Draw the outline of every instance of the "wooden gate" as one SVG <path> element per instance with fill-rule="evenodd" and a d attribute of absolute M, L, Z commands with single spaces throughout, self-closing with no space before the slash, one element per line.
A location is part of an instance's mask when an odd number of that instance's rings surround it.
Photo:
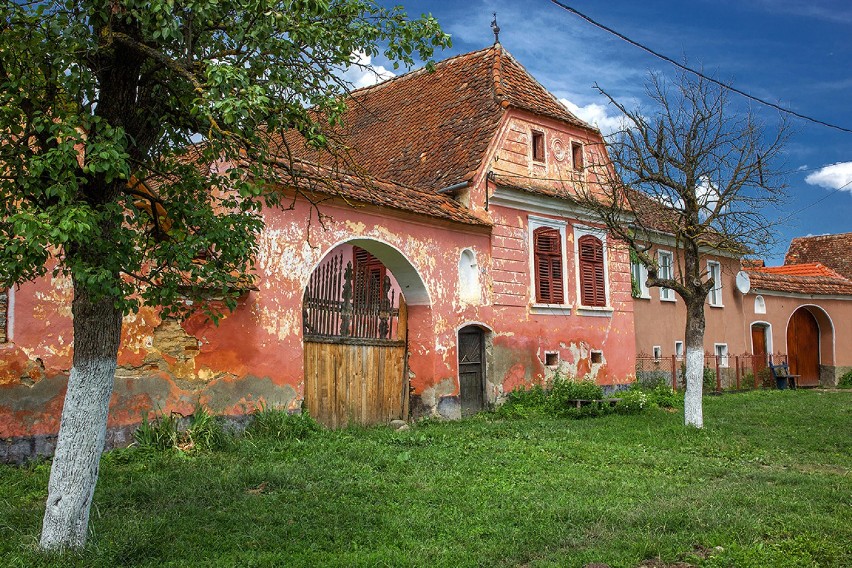
<path fill-rule="evenodd" d="M 408 387 L 406 361 L 407 312 L 404 299 L 391 288 L 390 279 L 383 270 L 377 271 L 375 257 L 369 257 L 367 262 L 348 262 L 345 266 L 342 254 L 321 265 L 312 275 L 305 293 L 303 303 L 304 366 L 305 372 L 305 404 L 309 413 L 321 423 L 334 429 L 352 424 L 369 425 L 407 417 Z"/>

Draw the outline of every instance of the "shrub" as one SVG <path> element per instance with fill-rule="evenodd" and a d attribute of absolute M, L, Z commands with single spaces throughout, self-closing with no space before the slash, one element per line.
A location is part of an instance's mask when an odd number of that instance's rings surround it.
<path fill-rule="evenodd" d="M 852 370 L 849 370 L 840 377 L 837 384 L 838 388 L 852 388 Z"/>
<path fill-rule="evenodd" d="M 547 414 L 546 408 L 547 404 L 548 392 L 539 384 L 535 384 L 527 388 L 523 388 L 517 389 L 509 393 L 505 401 L 497 410 L 498 415 L 505 418 L 527 418 L 535 416 L 542 416 Z"/>
<path fill-rule="evenodd" d="M 643 390 L 635 389 L 630 389 L 619 393 L 620 400 L 615 407 L 615 411 L 620 414 L 639 414 L 649 405 L 649 398 Z"/>
<path fill-rule="evenodd" d="M 665 408 L 673 408 L 680 405 L 682 401 L 682 394 L 677 393 L 670 387 L 666 385 L 658 385 L 654 388 L 644 392 L 648 395 L 648 400 L 649 404 Z"/>
<path fill-rule="evenodd" d="M 250 437 L 259 438 L 270 438 L 286 440 L 302 440 L 322 430 L 322 426 L 315 421 L 306 411 L 296 414 L 291 414 L 285 409 L 262 405 L 252 413 L 252 421 L 246 430 L 246 434 Z"/>

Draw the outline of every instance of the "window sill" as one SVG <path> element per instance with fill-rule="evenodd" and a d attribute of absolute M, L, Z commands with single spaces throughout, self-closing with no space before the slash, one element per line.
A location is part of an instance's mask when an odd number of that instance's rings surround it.
<path fill-rule="evenodd" d="M 537 304 L 539 303 L 531 305 L 529 313 L 539 315 L 571 315 L 572 309 L 572 305 L 554 304 Z"/>
<path fill-rule="evenodd" d="M 641 295 L 639 296 L 630 296 L 634 299 L 649 300 L 651 300 L 651 296 L 649 295 Z"/>
<path fill-rule="evenodd" d="M 661 296 L 660 301 L 662 302 L 676 303 L 676 298 L 662 298 Z"/>
<path fill-rule="evenodd" d="M 614 311 L 614 309 L 610 306 L 604 306 L 600 307 L 594 306 L 578 306 L 577 311 L 578 315 L 588 316 L 595 317 L 611 317 Z"/>
<path fill-rule="evenodd" d="M 724 308 L 724 305 L 722 304 L 707 304 L 712 308 Z"/>

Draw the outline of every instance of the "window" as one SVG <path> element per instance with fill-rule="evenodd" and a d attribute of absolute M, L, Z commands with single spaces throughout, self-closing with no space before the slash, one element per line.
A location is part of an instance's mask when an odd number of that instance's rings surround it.
<path fill-rule="evenodd" d="M 0 289 L 0 343 L 6 343 L 8 339 L 7 334 L 8 299 L 9 298 L 8 291 L 4 289 Z"/>
<path fill-rule="evenodd" d="M 719 366 L 723 368 L 728 368 L 728 348 L 727 344 L 714 344 L 715 354 L 719 359 Z"/>
<path fill-rule="evenodd" d="M 762 295 L 756 295 L 754 302 L 754 314 L 766 314 L 766 308 L 765 301 Z"/>
<path fill-rule="evenodd" d="M 676 358 L 681 359 L 683 359 L 684 355 L 684 343 L 681 341 L 676 341 L 675 344 L 675 354 Z"/>
<path fill-rule="evenodd" d="M 593 235 L 584 235 L 578 239 L 579 261 L 580 291 L 581 304 L 585 306 L 597 306 L 602 307 L 606 305 L 605 277 L 603 247 L 602 241 Z"/>
<path fill-rule="evenodd" d="M 564 304 L 564 291 L 562 261 L 562 235 L 558 229 L 550 227 L 538 227 L 533 231 L 536 302 L 548 304 Z"/>
<path fill-rule="evenodd" d="M 560 361 L 560 357 L 558 352 L 545 352 L 545 365 L 548 367 L 557 367 Z"/>
<path fill-rule="evenodd" d="M 592 365 L 599 364 L 603 364 L 603 355 L 602 351 L 596 350 L 592 350 L 590 354 L 590 361 Z"/>
<path fill-rule="evenodd" d="M 574 170 L 578 171 L 582 171 L 584 167 L 584 159 L 583 144 L 578 142 L 572 142 L 571 146 L 572 152 L 572 157 Z"/>
<path fill-rule="evenodd" d="M 654 360 L 656 361 L 660 361 L 662 357 L 662 350 L 660 346 L 653 346 L 652 351 Z"/>
<path fill-rule="evenodd" d="M 658 251 L 658 279 L 672 279 L 673 275 L 673 256 L 671 252 L 670 251 Z M 673 289 L 662 287 L 660 290 L 660 299 L 664 301 L 675 301 L 675 294 Z"/>
<path fill-rule="evenodd" d="M 647 269 L 644 265 L 637 261 L 631 261 L 631 272 L 632 292 L 633 298 L 641 298 L 650 299 L 650 293 L 647 284 Z"/>
<path fill-rule="evenodd" d="M 714 280 L 714 287 L 709 291 L 708 295 L 709 305 L 716 307 L 722 307 L 722 291 L 721 266 L 719 262 L 713 261 L 708 261 L 708 276 Z"/>
<path fill-rule="evenodd" d="M 544 132 L 532 131 L 532 160 L 539 162 L 545 162 L 545 155 Z"/>

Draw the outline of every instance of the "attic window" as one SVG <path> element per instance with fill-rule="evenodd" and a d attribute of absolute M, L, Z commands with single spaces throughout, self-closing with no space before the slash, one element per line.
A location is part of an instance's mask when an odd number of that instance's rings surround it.
<path fill-rule="evenodd" d="M 532 160 L 539 162 L 544 162 L 545 160 L 544 132 L 532 131 Z"/>
<path fill-rule="evenodd" d="M 575 170 L 580 171 L 584 168 L 584 159 L 583 144 L 578 142 L 572 142 L 571 146 L 572 154 L 573 166 Z"/>

